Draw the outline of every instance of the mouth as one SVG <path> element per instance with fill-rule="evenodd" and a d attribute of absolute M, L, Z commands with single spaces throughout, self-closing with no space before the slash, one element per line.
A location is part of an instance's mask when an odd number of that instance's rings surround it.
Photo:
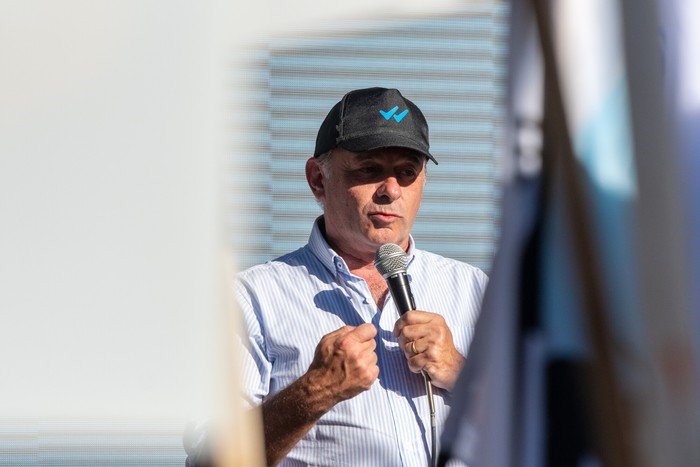
<path fill-rule="evenodd" d="M 386 223 L 389 223 L 395 220 L 400 218 L 401 216 L 397 214 L 385 212 L 372 212 L 368 214 L 371 219 Z"/>

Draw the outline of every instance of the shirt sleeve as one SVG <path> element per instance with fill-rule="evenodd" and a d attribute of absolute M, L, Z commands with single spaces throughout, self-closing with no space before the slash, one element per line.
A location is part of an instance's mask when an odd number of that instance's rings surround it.
<path fill-rule="evenodd" d="M 237 345 L 237 350 L 242 357 L 241 366 L 242 385 L 244 404 L 251 406 L 260 405 L 269 392 L 270 384 L 270 378 L 272 363 L 268 357 L 265 342 L 265 329 L 260 304 L 250 286 L 243 281 L 239 280 L 236 285 L 236 297 L 242 313 L 243 321 L 243 333 Z"/>

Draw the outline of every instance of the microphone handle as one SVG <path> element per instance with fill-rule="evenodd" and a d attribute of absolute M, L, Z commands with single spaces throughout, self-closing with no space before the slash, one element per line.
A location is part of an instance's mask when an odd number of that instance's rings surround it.
<path fill-rule="evenodd" d="M 387 283 L 400 315 L 404 315 L 407 311 L 416 309 L 414 299 L 408 282 L 406 273 L 402 271 L 386 278 Z M 431 467 L 437 467 L 438 452 L 437 449 L 437 431 L 434 400 L 433 395 L 433 388 L 430 377 L 425 370 L 421 370 L 426 389 L 429 408 L 431 431 Z"/>
<path fill-rule="evenodd" d="M 401 316 L 409 310 L 415 310 L 416 308 L 413 296 L 408 282 L 406 272 L 399 272 L 386 278 L 389 288 L 398 310 Z"/>

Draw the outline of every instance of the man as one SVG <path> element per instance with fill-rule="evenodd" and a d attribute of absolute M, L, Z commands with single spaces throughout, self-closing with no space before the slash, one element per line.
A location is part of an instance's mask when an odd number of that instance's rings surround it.
<path fill-rule="evenodd" d="M 306 178 L 313 194 L 325 212 L 316 222 L 306 247 L 240 273 L 237 290 L 249 339 L 244 365 L 244 386 L 248 399 L 261 407 L 268 465 L 429 466 L 431 437 L 428 403 L 421 371 L 428 373 L 434 387 L 438 426 L 442 426 L 448 410 L 450 394 L 463 363 L 487 279 L 478 268 L 416 249 L 410 232 L 421 202 L 428 158 L 437 163 L 429 151 L 428 126 L 420 109 L 394 89 L 373 88 L 350 91 L 332 109 L 318 131 L 314 156 L 306 162 Z M 396 243 L 408 253 L 407 273 L 418 309 L 400 317 L 386 283 L 373 264 L 376 251 L 385 243 Z"/>

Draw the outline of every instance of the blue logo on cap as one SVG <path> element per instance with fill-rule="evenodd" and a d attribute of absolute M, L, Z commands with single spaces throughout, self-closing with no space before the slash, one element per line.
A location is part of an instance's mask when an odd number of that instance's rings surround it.
<path fill-rule="evenodd" d="M 400 107 L 396 106 L 395 107 L 388 111 L 379 110 L 380 114 L 387 120 L 389 120 L 393 115 L 394 121 L 399 122 L 408 114 L 409 110 L 407 109 L 402 112 L 398 114 L 395 114 L 399 108 Z"/>

